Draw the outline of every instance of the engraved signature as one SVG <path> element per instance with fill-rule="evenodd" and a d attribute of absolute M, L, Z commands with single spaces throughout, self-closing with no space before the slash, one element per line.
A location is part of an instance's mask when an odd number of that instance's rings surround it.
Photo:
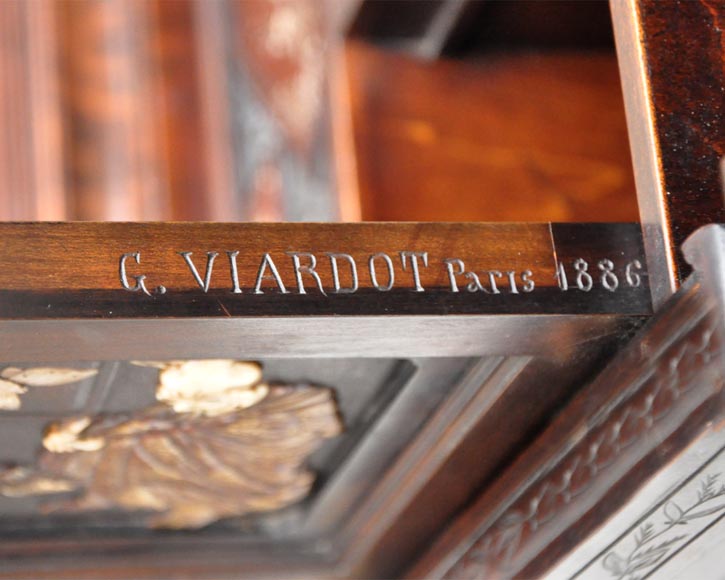
<path fill-rule="evenodd" d="M 290 258 L 293 284 L 285 284 L 278 265 L 270 252 L 262 254 L 253 276 L 249 275 L 244 287 L 238 261 L 239 251 L 226 251 L 231 294 L 249 293 L 257 295 L 272 292 L 282 294 L 319 292 L 322 296 L 352 294 L 360 289 L 361 270 L 366 270 L 370 284 L 367 288 L 386 293 L 397 285 L 418 294 L 427 291 L 422 276 L 424 271 L 436 269 L 436 265 L 427 252 L 403 250 L 394 255 L 383 252 L 374 253 L 362 260 L 347 253 L 326 252 L 318 256 L 309 252 L 284 252 Z M 561 292 L 602 290 L 613 293 L 625 288 L 640 288 L 646 274 L 640 261 L 636 259 L 618 264 L 608 258 L 593 261 L 577 258 L 569 263 L 558 261 L 552 276 Z M 452 293 L 478 293 L 490 295 L 511 294 L 530 294 L 538 288 L 532 268 L 506 268 L 475 271 L 468 268 L 461 258 L 444 258 L 437 265 L 446 283 L 442 288 Z M 121 287 L 130 292 L 138 292 L 151 297 L 168 293 L 164 284 L 149 288 L 146 274 L 129 274 L 129 267 L 141 266 L 141 251 L 122 253 L 118 265 L 118 274 Z M 220 251 L 207 251 L 204 260 L 190 251 L 179 251 L 178 255 L 184 262 L 193 280 L 201 292 L 208 293 L 211 288 L 215 268 L 219 263 Z M 322 259 L 329 260 L 329 278 L 324 281 L 319 266 Z"/>

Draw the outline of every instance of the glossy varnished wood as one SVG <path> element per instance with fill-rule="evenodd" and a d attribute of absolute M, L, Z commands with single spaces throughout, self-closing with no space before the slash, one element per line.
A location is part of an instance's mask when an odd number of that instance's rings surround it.
<path fill-rule="evenodd" d="M 330 477 L 333 487 L 339 476 L 338 493 L 323 494 L 331 503 L 302 538 L 211 532 L 198 536 L 119 534 L 111 531 L 98 541 L 9 533 L 0 553 L 11 558 L 7 574 L 42 573 L 45 567 L 73 577 L 178 577 L 192 572 L 199 577 L 271 576 L 386 577 L 398 575 L 548 421 L 549 416 L 589 377 L 644 320 L 649 312 L 646 278 L 641 270 L 638 285 L 626 288 L 622 266 L 642 257 L 638 229 L 634 224 L 388 224 L 199 224 L 61 223 L 0 225 L 0 282 L 3 286 L 0 361 L 85 361 L 230 357 L 238 359 L 310 358 L 379 357 L 411 359 L 416 369 L 380 422 Z M 464 277 L 454 292 L 443 260 L 456 257 L 479 274 L 494 269 L 528 270 L 539 285 L 532 291 L 467 291 Z M 347 253 L 359 265 L 358 291 L 349 294 L 333 292 L 331 264 L 325 252 Z M 300 290 L 289 251 L 315 253 L 325 295 L 308 272 Z M 375 288 L 388 283 L 381 269 L 377 285 L 368 271 L 370 257 L 382 253 L 389 255 L 397 283 L 389 292 Z M 603 289 L 594 264 L 605 258 L 615 260 L 625 293 Z M 120 256 L 138 251 L 139 262 L 128 256 L 125 263 L 130 282 L 145 274 L 150 295 L 122 288 Z M 274 259 L 288 294 L 273 279 L 254 289 L 264 253 Z M 580 258 L 591 262 L 596 289 L 576 289 L 574 262 Z M 179 251 L 186 252 L 204 278 L 209 252 L 219 252 L 206 292 Z M 401 252 L 427 252 L 428 267 L 420 256 L 418 290 L 410 261 L 403 270 Z M 226 251 L 236 251 L 240 293 L 234 293 Z M 564 291 L 554 278 L 559 262 L 569 269 L 572 287 Z M 340 282 L 344 288 L 353 282 L 340 261 Z M 119 561 L 131 553 L 140 568 L 127 568 Z M 490 451 L 480 454 L 480 439 L 489 440 Z M 391 396 L 392 383 L 384 386 L 380 396 Z M 397 452 L 385 457 L 380 447 Z M 166 293 L 154 293 L 164 283 Z"/>
<path fill-rule="evenodd" d="M 642 251 L 636 226 L 595 224 L 323 224 L 54 224 L 1 224 L 0 283 L 5 298 L 3 315 L 7 318 L 115 318 L 149 316 L 264 315 L 288 313 L 325 314 L 412 314 L 537 313 L 646 314 L 648 309 Z M 610 260 L 616 278 L 608 289 L 601 260 Z M 142 275 L 147 292 L 128 282 Z M 476 289 L 466 271 L 477 272 L 480 288 Z M 305 270 L 314 260 L 318 279 Z M 339 290 L 334 287 L 333 264 L 337 269 Z M 279 282 L 272 277 L 273 265 L 279 272 Z M 566 283 L 561 277 L 560 267 L 568 271 Z M 354 261 L 357 280 L 353 282 L 351 265 Z M 237 272 L 237 282 L 232 279 L 233 265 Z M 126 275 L 125 289 L 120 266 Z"/>
<path fill-rule="evenodd" d="M 195 356 L 219 356 L 242 349 L 248 358 L 268 354 L 306 356 L 452 355 L 538 353 L 562 359 L 588 340 L 622 332 L 650 313 L 645 271 L 634 268 L 636 287 L 627 282 L 627 265 L 643 261 L 636 225 L 486 224 L 75 224 L 0 224 L 0 269 L 2 332 L 7 337 L 1 355 L 4 361 L 34 356 L 44 360 L 68 358 L 119 358 Z M 346 253 L 357 265 L 358 288 L 354 293 L 335 292 L 329 253 Z M 477 272 L 484 290 L 468 291 L 473 279 L 457 275 L 455 292 L 445 259 L 460 259 L 467 269 Z M 598 262 L 611 259 L 620 283 L 615 291 L 604 288 Z M 581 258 L 591 265 L 592 287 L 587 291 L 578 289 L 575 262 Z M 302 265 L 309 265 L 310 253 L 316 257 L 322 291 L 310 273 L 295 276 L 294 252 Z M 128 286 L 136 287 L 136 276 L 143 276 L 149 294 L 123 288 L 119 265 L 124 254 Z M 418 288 L 409 256 L 403 269 L 401 252 L 426 252 L 427 268 L 420 254 Z M 351 288 L 353 282 L 348 261 L 338 259 L 340 288 Z M 239 292 L 234 292 L 229 252 L 236 252 Z M 556 279 L 559 264 L 568 270 L 569 288 L 564 291 Z M 285 293 L 272 277 L 265 255 L 276 264 Z M 203 288 L 210 252 L 217 252 L 207 289 Z M 396 281 L 388 291 L 388 270 L 382 254 L 387 255 Z M 489 271 L 498 272 L 496 293 L 490 287 Z M 188 251 L 199 281 L 180 253 Z M 523 273 L 535 283 L 525 292 Z M 266 279 L 256 287 L 263 263 Z M 376 282 L 370 274 L 371 258 L 377 271 Z M 513 272 L 514 287 L 505 272 Z"/>
<path fill-rule="evenodd" d="M 462 61 L 421 62 L 355 41 L 349 42 L 346 50 L 362 216 L 369 220 L 629 221 L 636 219 L 637 211 L 615 55 L 604 52 L 576 52 L 523 54 L 500 52 Z"/>
<path fill-rule="evenodd" d="M 674 291 L 691 270 L 678 251 L 682 242 L 700 226 L 725 220 L 720 174 L 720 161 L 725 151 L 725 119 L 723 109 L 724 74 L 722 64 L 725 55 L 721 37 L 725 13 L 725 5 L 715 1 L 661 2 L 654 0 L 624 0 L 611 2 L 612 7 L 635 172 L 640 211 L 652 276 L 652 287 L 655 303 L 660 304 Z"/>
<path fill-rule="evenodd" d="M 613 516 L 627 509 L 628 502 L 654 474 L 673 465 L 682 451 L 698 446 L 698 438 L 708 433 L 715 439 L 718 450 L 725 442 L 722 434 L 723 402 L 723 287 L 722 258 L 725 247 L 720 226 L 709 226 L 688 240 L 689 261 L 699 269 L 653 319 L 573 401 L 495 484 L 480 496 L 442 536 L 409 576 L 419 578 L 542 577 L 598 528 L 605 527 Z M 631 563 L 622 561 L 621 565 L 604 564 L 604 570 L 626 569 Z M 651 572 L 658 559 L 631 569 Z M 657 505 L 658 497 L 648 500 Z"/>

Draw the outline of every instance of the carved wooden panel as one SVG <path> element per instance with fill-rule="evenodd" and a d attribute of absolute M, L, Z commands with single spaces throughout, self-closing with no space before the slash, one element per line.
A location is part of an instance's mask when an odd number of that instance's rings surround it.
<path fill-rule="evenodd" d="M 133 364 L 160 369 L 155 396 L 158 403 L 129 413 L 76 416 L 46 424 L 36 465 L 7 467 L 0 472 L 3 487 L 1 493 L 7 497 L 35 497 L 75 491 L 75 497 L 41 504 L 41 511 L 73 513 L 112 509 L 151 512 L 150 526 L 182 529 L 204 527 L 220 518 L 281 509 L 308 496 L 315 477 L 302 463 L 328 438 L 338 435 L 343 428 L 331 390 L 311 385 L 268 384 L 261 382 L 261 367 L 254 363 L 225 360 L 203 360 L 199 361 L 137 362 Z M 84 379 L 90 372 L 60 369 L 6 367 L 2 374 L 9 384 L 47 387 Z"/>
<path fill-rule="evenodd" d="M 6 578 L 53 569 L 56 577 L 238 577 L 242 575 L 368 577 L 399 576 L 454 517 L 497 477 L 509 460 L 548 422 L 550 416 L 649 316 L 649 292 L 636 225 L 487 224 L 12 224 L 0 225 L 2 419 L 0 438 L 13 443 L 2 449 L 0 549 Z"/>
<path fill-rule="evenodd" d="M 412 577 L 443 577 L 458 578 L 539 576 L 545 573 L 577 575 L 576 565 L 565 561 L 558 573 L 559 561 L 584 543 L 587 536 L 606 523 L 620 510 L 625 511 L 628 502 L 652 475 L 679 462 L 677 454 L 698 444 L 698 437 L 709 433 L 721 447 L 724 374 L 722 276 L 723 235 L 719 225 L 697 233 L 687 249 L 690 261 L 699 267 L 699 272 L 581 394 L 566 409 L 498 482 L 482 495 L 441 538 L 421 563 L 410 572 Z M 657 532 L 653 522 L 630 523 L 638 531 L 626 554 L 616 541 L 605 548 L 594 542 L 604 552 L 600 564 L 612 577 L 632 578 L 651 571 L 681 549 L 687 534 L 663 538 L 660 544 L 651 540 L 693 520 L 717 514 L 722 507 L 715 501 L 720 490 L 710 472 L 698 494 L 684 508 L 672 499 L 657 500 L 653 511 L 662 507 L 665 518 Z M 589 571 L 596 557 L 591 562 L 576 560 Z M 700 470 L 698 466 L 686 476 L 694 478 Z"/>
<path fill-rule="evenodd" d="M 555 570 L 551 576 L 574 573 L 582 578 L 593 579 L 631 578 L 640 575 L 651 575 L 658 578 L 673 578 L 690 575 L 702 578 L 711 577 L 720 559 L 717 548 L 722 539 L 722 525 L 725 490 L 722 480 L 722 472 L 725 450 L 721 447 L 712 454 L 712 445 L 722 445 L 722 439 L 715 444 L 716 435 L 697 440 L 696 450 L 691 450 L 687 470 L 675 477 L 667 472 L 669 487 L 657 496 L 657 492 L 646 488 L 637 495 L 648 496 L 646 511 L 638 518 L 627 522 L 628 526 L 607 541 L 599 537 L 599 550 L 576 563 L 580 569 Z M 653 503 L 651 497 L 658 497 Z"/>
<path fill-rule="evenodd" d="M 93 364 L 76 363 L 62 368 L 21 365 L 4 366 L 2 387 L 15 384 L 16 404 L 5 405 L 2 432 L 8 442 L 25 436 L 24 444 L 5 447 L 0 478 L 5 534 L 23 524 L 30 529 L 44 527 L 42 515 L 49 516 L 63 533 L 73 533 L 74 527 L 110 525 L 126 520 L 127 525 L 160 528 L 199 528 L 224 518 L 261 514 L 297 504 L 309 495 L 320 471 L 329 471 L 343 447 L 355 446 L 371 422 L 400 389 L 401 377 L 411 375 L 405 363 L 377 360 L 374 369 L 365 361 L 329 361 L 315 373 L 324 386 L 281 379 L 287 375 L 308 381 L 312 367 L 309 363 L 276 361 L 268 363 L 264 371 L 258 363 L 224 360 L 140 361 Z M 329 439 L 338 439 L 313 461 L 309 457 Z M 388 394 L 373 398 L 382 387 Z M 22 433 L 18 433 L 19 421 L 26 423 Z M 28 394 L 30 390 L 52 392 Z"/>

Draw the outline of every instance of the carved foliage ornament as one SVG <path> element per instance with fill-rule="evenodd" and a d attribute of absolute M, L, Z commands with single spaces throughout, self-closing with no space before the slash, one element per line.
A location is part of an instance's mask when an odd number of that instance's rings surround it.
<path fill-rule="evenodd" d="M 446 578 L 479 578 L 508 573 L 507 567 L 535 536 L 569 506 L 581 501 L 597 480 L 607 476 L 608 468 L 617 462 L 620 453 L 639 442 L 642 435 L 669 415 L 674 407 L 685 405 L 688 397 L 696 390 L 699 394 L 697 401 L 722 387 L 722 376 L 718 377 L 716 384 L 707 386 L 693 380 L 722 350 L 722 338 L 716 328 L 720 320 L 711 312 L 683 339 L 675 343 L 646 370 L 646 377 L 629 398 L 614 406 L 601 415 L 583 438 L 566 455 L 556 460 L 513 504 L 505 513 L 481 530 L 480 534 L 463 556 L 444 574 Z M 609 561 L 612 566 L 617 559 L 613 556 Z"/>
<path fill-rule="evenodd" d="M 35 495 L 75 489 L 75 497 L 48 506 L 48 510 L 72 511 L 118 509 L 151 512 L 150 526 L 188 529 L 204 526 L 220 518 L 278 509 L 298 501 L 308 495 L 315 476 L 303 465 L 306 459 L 324 440 L 340 433 L 342 426 L 331 390 L 310 385 L 268 385 L 261 382 L 261 367 L 255 363 L 226 360 L 135 363 L 160 369 L 156 396 L 159 403 L 136 412 L 69 419 L 48 425 L 36 469 L 12 468 L 0 472 L 0 493 L 7 496 Z"/>

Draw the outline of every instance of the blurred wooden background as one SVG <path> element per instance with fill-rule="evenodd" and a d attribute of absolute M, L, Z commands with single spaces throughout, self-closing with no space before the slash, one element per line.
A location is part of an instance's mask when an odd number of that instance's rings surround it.
<path fill-rule="evenodd" d="M 380 220 L 635 221 L 637 212 L 620 86 L 606 2 L 385 2 L 290 0 L 4 0 L 0 12 L 0 220 Z"/>

